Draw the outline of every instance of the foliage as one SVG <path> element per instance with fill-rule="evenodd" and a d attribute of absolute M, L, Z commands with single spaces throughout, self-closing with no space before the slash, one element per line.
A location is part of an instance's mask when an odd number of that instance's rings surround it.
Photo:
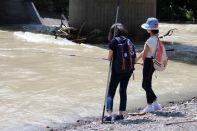
<path fill-rule="evenodd" d="M 157 0 L 157 16 L 160 20 L 165 21 L 196 21 L 197 19 L 197 0 Z M 54 11 L 58 13 L 64 13 L 67 17 L 68 15 L 69 7 L 69 0 L 33 0 L 37 8 L 38 8 L 42 10 L 50 10 Z"/>
<path fill-rule="evenodd" d="M 59 13 L 63 13 L 67 16 L 68 15 L 68 11 L 69 7 L 68 9 L 69 4 L 69 0 L 33 0 L 34 3 L 38 9 L 43 10 L 53 11 Z"/>
<path fill-rule="evenodd" d="M 33 1 L 36 5 L 40 7 L 45 6 L 52 5 L 53 3 L 53 1 L 51 0 L 33 0 Z"/>
<path fill-rule="evenodd" d="M 160 20 L 169 21 L 194 21 L 197 19 L 196 12 L 197 14 L 196 9 L 197 1 L 195 0 L 157 0 L 157 16 Z"/>

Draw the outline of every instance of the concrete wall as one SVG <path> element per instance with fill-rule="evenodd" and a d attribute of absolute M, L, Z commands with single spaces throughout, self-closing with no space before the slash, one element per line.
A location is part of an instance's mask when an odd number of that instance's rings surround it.
<path fill-rule="evenodd" d="M 0 24 L 26 24 L 33 23 L 40 24 L 42 23 L 38 13 L 34 6 L 32 2 L 27 0 L 2 0 L 0 3 Z"/>
<path fill-rule="evenodd" d="M 91 31 L 96 28 L 100 29 L 106 33 L 108 33 L 108 31 L 110 27 L 115 21 L 116 8 L 116 4 L 117 0 L 70 0 L 69 13 L 69 24 L 74 27 L 79 28 L 84 22 L 85 24 L 83 31 L 86 33 Z M 141 24 L 144 23 L 147 18 L 151 16 L 156 16 L 156 0 L 121 0 L 120 7 L 119 17 L 118 22 L 120 22 L 124 24 L 127 29 L 128 29 L 130 34 L 133 38 L 137 40 L 143 38 L 145 33 L 144 32 L 140 27 Z"/>

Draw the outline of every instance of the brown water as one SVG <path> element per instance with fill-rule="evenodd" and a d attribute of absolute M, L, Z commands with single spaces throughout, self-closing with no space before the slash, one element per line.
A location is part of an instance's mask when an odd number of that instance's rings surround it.
<path fill-rule="evenodd" d="M 33 131 L 38 130 L 43 131 L 47 125 L 50 125 L 56 123 L 67 123 L 75 121 L 81 117 L 94 116 L 101 116 L 103 107 L 109 62 L 101 59 L 107 55 L 107 50 L 98 46 L 80 45 L 61 39 L 56 40 L 51 36 L 30 33 L 28 32 L 12 32 L 0 30 L 0 88 L 0 130 L 7 131 Z M 175 52 L 169 54 L 170 59 L 168 68 L 165 72 L 156 72 L 157 78 L 153 77 L 153 86 L 156 93 L 162 103 L 172 100 L 183 99 L 191 96 L 195 96 L 197 92 L 197 68 L 197 38 L 195 34 L 197 33 L 197 25 L 176 25 L 162 24 L 163 32 L 173 26 L 180 29 L 171 37 L 165 38 L 166 41 L 173 41 L 181 44 L 173 44 L 173 48 L 175 48 Z M 145 94 L 141 87 L 141 66 L 137 65 L 135 73 L 135 80 L 130 81 L 128 89 L 128 110 L 131 110 L 136 107 L 145 106 Z M 118 108 L 118 96 L 117 94 L 114 103 L 116 112 Z M 170 44 L 167 48 L 172 48 Z M 137 48 L 141 48 L 141 46 L 137 46 Z"/>

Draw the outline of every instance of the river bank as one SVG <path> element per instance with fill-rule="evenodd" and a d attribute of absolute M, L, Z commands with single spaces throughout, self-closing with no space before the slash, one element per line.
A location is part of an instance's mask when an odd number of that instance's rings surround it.
<path fill-rule="evenodd" d="M 75 123 L 69 124 L 61 124 L 57 126 L 57 125 L 53 127 L 46 127 L 46 131 L 130 131 L 128 130 L 137 131 L 148 131 L 152 130 L 157 131 L 179 131 L 177 130 L 186 131 L 192 131 L 197 130 L 197 97 L 194 97 L 187 100 L 179 101 L 172 101 L 168 102 L 165 106 L 163 106 L 162 110 L 152 113 L 148 113 L 144 115 L 140 116 L 132 116 L 127 114 L 129 113 L 126 113 L 125 118 L 124 120 L 115 122 L 112 124 L 101 124 L 101 118 L 86 118 L 79 120 L 78 119 Z M 142 109 L 137 109 L 133 112 L 137 111 L 137 112 Z"/>
<path fill-rule="evenodd" d="M 147 131 L 151 130 L 160 131 L 192 131 L 197 130 L 197 97 L 182 97 L 185 96 L 195 96 L 195 92 L 186 92 L 189 90 L 184 87 L 192 86 L 192 82 L 189 83 L 182 88 L 183 92 L 177 92 L 174 87 L 182 83 L 186 80 L 191 80 L 191 78 L 186 78 L 182 79 L 178 76 L 174 77 L 170 76 L 170 79 L 165 81 L 168 86 L 166 87 L 166 85 L 158 90 L 167 89 L 169 87 L 170 92 L 166 94 L 162 99 L 163 103 L 163 109 L 160 111 L 151 114 L 147 114 L 142 116 L 133 116 L 125 115 L 125 120 L 111 124 L 101 124 L 101 118 L 97 117 L 85 118 L 78 120 L 74 123 L 70 124 L 57 124 L 51 125 L 46 129 L 50 131 L 62 131 L 66 130 L 76 131 L 80 130 L 81 131 L 105 131 L 109 130 L 120 131 L 126 131 L 130 130 L 135 131 Z M 171 55 L 169 52 L 169 56 L 173 61 L 177 61 L 181 63 L 188 63 L 196 66 L 196 57 L 195 53 L 196 45 L 196 37 L 193 35 L 196 31 L 197 26 L 195 25 L 168 24 L 162 23 L 161 26 L 161 34 L 165 34 L 170 27 L 177 29 L 173 35 L 174 36 L 164 38 L 164 41 L 170 42 L 172 44 L 168 48 L 172 47 L 176 49 Z M 169 76 L 168 74 L 172 74 L 175 73 L 175 70 L 171 72 L 170 68 L 175 67 L 173 68 L 187 69 L 185 68 L 180 68 L 180 65 L 176 66 L 170 64 L 169 68 L 168 67 L 168 72 L 166 76 L 160 77 L 160 84 L 162 78 L 168 78 Z M 187 57 L 193 59 L 181 59 L 180 60 L 181 56 Z M 128 112 L 135 112 L 141 109 L 136 109 Z M 191 52 L 187 52 L 187 48 L 191 48 Z M 196 85 L 196 81 L 194 81 L 193 85 Z M 178 99 L 177 95 L 179 96 L 183 95 Z M 180 47 L 185 47 L 181 50 Z M 190 68 L 186 68 L 188 69 L 183 71 L 186 71 Z M 142 108 L 142 105 L 138 106 Z M 173 81 L 170 80 L 173 78 Z"/>
<path fill-rule="evenodd" d="M 106 88 L 107 76 L 109 63 L 100 59 L 107 55 L 107 50 L 101 45 L 76 44 L 60 38 L 56 39 L 54 36 L 37 33 L 29 32 L 28 29 L 38 31 L 42 27 L 32 26 L 22 26 L 25 31 L 13 30 L 0 29 L 0 34 L 0 57 L 1 61 L 0 90 L 1 105 L 0 110 L 0 131 L 25 131 L 70 130 L 101 130 L 117 129 L 122 130 L 127 129 L 124 122 L 107 125 L 101 125 L 100 121 Z M 161 24 L 161 35 L 165 34 L 171 26 L 178 29 L 172 36 L 166 37 L 162 40 L 169 43 L 166 48 L 169 49 L 174 48 L 175 52 L 168 52 L 169 60 L 169 65 L 166 71 L 157 73 L 157 78 L 153 76 L 153 86 L 155 91 L 158 96 L 158 100 L 163 105 L 167 106 L 166 102 L 173 101 L 184 100 L 197 95 L 196 81 L 197 49 L 196 43 L 197 39 L 195 35 L 197 30 L 197 25 L 181 25 Z M 135 72 L 135 80 L 130 80 L 128 91 L 128 102 L 127 109 L 131 112 L 137 108 L 145 106 L 145 93 L 141 86 L 142 70 L 142 66 L 137 65 Z M 139 117 L 132 117 L 128 129 L 137 130 L 139 125 L 139 129 L 144 130 L 141 126 L 142 124 L 153 125 L 158 123 L 146 122 L 148 120 L 141 116 Z M 117 111 L 119 102 L 118 91 L 114 103 L 114 110 Z M 153 119 L 151 115 L 150 120 L 165 122 L 164 120 L 169 121 L 168 117 L 161 120 L 157 117 Z M 141 50 L 142 46 L 136 43 L 137 49 Z M 136 122 L 143 121 L 139 124 L 132 124 Z M 129 121 L 125 118 L 125 123 Z"/>

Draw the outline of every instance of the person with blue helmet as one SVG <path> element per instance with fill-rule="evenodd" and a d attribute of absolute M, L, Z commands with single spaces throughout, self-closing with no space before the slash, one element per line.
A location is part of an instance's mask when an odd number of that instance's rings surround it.
<path fill-rule="evenodd" d="M 144 113 L 156 111 L 161 109 L 161 105 L 157 102 L 157 97 L 154 92 L 152 88 L 152 77 L 153 73 L 155 70 L 153 66 L 153 58 L 156 51 L 158 39 L 159 27 L 159 22 L 157 18 L 152 17 L 147 19 L 146 23 L 142 24 L 141 27 L 142 28 L 146 30 L 150 35 L 150 36 L 145 43 L 143 51 L 137 56 L 136 61 L 137 61 L 140 59 L 142 59 L 143 63 L 143 73 L 142 86 L 146 93 L 147 105 L 143 110 Z"/>

